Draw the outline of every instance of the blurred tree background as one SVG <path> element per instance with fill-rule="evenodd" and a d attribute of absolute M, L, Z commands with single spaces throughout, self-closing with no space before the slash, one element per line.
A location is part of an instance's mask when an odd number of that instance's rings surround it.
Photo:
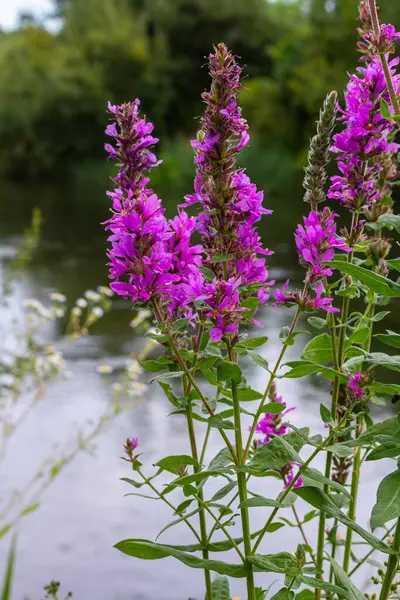
<path fill-rule="evenodd" d="M 11 32 L 0 32 L 0 177 L 21 180 L 54 178 L 69 175 L 84 165 L 100 165 L 104 160 L 104 127 L 107 121 L 106 100 L 116 103 L 139 96 L 144 110 L 154 123 L 163 148 L 167 148 L 168 177 L 177 178 L 191 168 L 191 152 L 187 141 L 197 130 L 196 118 L 202 111 L 200 94 L 209 83 L 204 58 L 216 42 L 225 41 L 247 66 L 246 91 L 241 95 L 245 115 L 250 121 L 253 142 L 247 152 L 247 162 L 262 173 L 269 191 L 284 187 L 288 190 L 301 171 L 307 146 L 321 102 L 329 90 L 336 89 L 341 93 L 346 83 L 346 71 L 354 70 L 358 59 L 356 50 L 357 0 L 56 0 L 53 14 L 59 17 L 60 29 L 54 34 L 28 15 L 21 17 L 19 29 Z M 383 21 L 400 22 L 400 3 L 381 0 Z"/>

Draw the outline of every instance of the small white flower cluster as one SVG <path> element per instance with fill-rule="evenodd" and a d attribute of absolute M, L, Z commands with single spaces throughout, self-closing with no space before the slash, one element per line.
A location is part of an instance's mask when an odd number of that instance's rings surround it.
<path fill-rule="evenodd" d="M 74 306 L 71 311 L 71 318 L 69 327 L 75 336 L 86 335 L 90 327 L 96 322 L 103 317 L 105 313 L 109 311 L 111 307 L 111 300 L 113 293 L 111 289 L 105 286 L 98 286 L 97 291 L 91 290 L 85 291 L 83 296 L 77 299 Z"/>

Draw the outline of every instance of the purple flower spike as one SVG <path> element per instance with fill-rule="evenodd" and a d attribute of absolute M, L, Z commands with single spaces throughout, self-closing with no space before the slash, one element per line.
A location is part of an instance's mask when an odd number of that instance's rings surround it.
<path fill-rule="evenodd" d="M 243 118 L 238 101 L 238 94 L 242 86 L 241 82 L 242 70 L 231 53 L 224 44 L 218 44 L 209 58 L 209 71 L 211 79 L 211 90 L 201 94 L 206 106 L 201 121 L 201 127 L 196 139 L 191 142 L 195 152 L 194 162 L 197 171 L 194 183 L 194 193 L 186 196 L 182 207 L 200 205 L 200 212 L 196 219 L 196 228 L 201 235 L 204 250 L 203 265 L 213 272 L 215 279 L 200 289 L 197 278 L 191 277 L 190 286 L 184 286 L 185 292 L 194 294 L 194 290 L 210 309 L 205 314 L 210 317 L 215 325 L 211 331 L 211 339 L 216 342 L 226 334 L 237 334 L 243 316 L 240 306 L 243 297 L 257 296 L 261 303 L 268 301 L 270 285 L 265 257 L 273 253 L 265 249 L 255 227 L 262 217 L 273 212 L 263 208 L 263 194 L 250 180 L 243 169 L 239 169 L 236 164 L 236 156 L 250 141 L 247 121 Z M 255 286 L 250 290 L 242 291 L 245 286 Z"/>
<path fill-rule="evenodd" d="M 176 316 L 178 310 L 184 311 L 184 315 L 192 319 L 193 315 L 188 304 L 191 298 L 186 295 L 185 286 L 192 280 L 203 281 L 198 267 L 201 263 L 201 246 L 190 246 L 190 239 L 195 227 L 195 221 L 182 212 L 171 221 L 166 220 L 160 198 L 147 186 L 150 180 L 144 174 L 160 163 L 150 149 L 158 140 L 152 136 L 153 125 L 139 115 L 139 100 L 120 106 L 108 105 L 113 121 L 106 129 L 106 134 L 114 138 L 114 145 L 106 143 L 105 147 L 111 159 L 118 161 L 119 173 L 114 179 L 115 189 L 107 194 L 112 198 L 112 217 L 104 224 L 111 234 L 108 239 L 112 246 L 108 252 L 111 282 L 110 287 L 115 293 L 134 302 L 146 303 L 155 298 L 166 309 L 163 313 L 164 318 Z"/>
<path fill-rule="evenodd" d="M 327 197 L 339 200 L 343 205 L 353 210 L 359 210 L 372 204 L 381 198 L 380 179 L 382 168 L 380 164 L 380 156 L 396 152 L 400 146 L 391 141 L 390 137 L 396 127 L 395 123 L 384 118 L 381 113 L 380 106 L 382 99 L 390 104 L 390 99 L 387 89 L 382 65 L 379 57 L 371 57 L 370 61 L 358 69 L 358 75 L 351 75 L 345 96 L 345 107 L 340 118 L 345 124 L 345 129 L 333 137 L 334 142 L 331 150 L 338 154 L 338 166 L 341 174 L 331 178 L 332 184 Z M 399 86 L 400 78 L 395 69 L 399 62 L 398 57 L 388 64 L 395 87 Z"/>

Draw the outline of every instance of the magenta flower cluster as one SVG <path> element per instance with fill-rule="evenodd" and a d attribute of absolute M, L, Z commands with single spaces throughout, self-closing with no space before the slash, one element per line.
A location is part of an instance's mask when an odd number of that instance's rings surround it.
<path fill-rule="evenodd" d="M 332 269 L 323 263 L 334 258 L 335 250 L 351 251 L 344 239 L 337 236 L 335 219 L 338 215 L 331 212 L 327 206 L 321 211 L 311 211 L 308 217 L 304 217 L 304 225 L 298 225 L 295 234 L 295 240 L 300 262 L 307 270 L 306 282 L 308 288 L 314 289 L 314 294 L 297 292 L 287 292 L 289 281 L 285 283 L 283 287 L 275 290 L 275 304 L 282 304 L 286 305 L 297 304 L 304 309 L 322 309 L 328 312 L 335 312 L 339 311 L 332 306 L 332 298 L 324 297 L 324 281 L 333 274 Z"/>
<path fill-rule="evenodd" d="M 343 239 L 336 236 L 336 226 L 335 219 L 338 215 L 331 212 L 329 208 L 325 207 L 322 212 L 311 211 L 308 217 L 304 217 L 304 226 L 299 224 L 295 234 L 295 240 L 298 253 L 300 258 L 300 262 L 308 269 L 308 275 L 309 281 L 314 282 L 320 281 L 325 277 L 332 275 L 332 269 L 324 265 L 324 261 L 328 261 L 334 259 L 335 249 L 346 251 L 350 251 Z"/>
<path fill-rule="evenodd" d="M 288 426 L 289 422 L 283 418 L 289 413 L 295 410 L 295 407 L 290 407 L 283 410 L 278 414 L 266 413 L 258 423 L 255 431 L 263 436 L 258 440 L 258 444 L 261 445 L 268 443 L 277 436 L 282 436 L 288 433 Z M 282 468 L 281 472 L 284 482 L 285 489 L 292 482 L 295 476 L 294 467 L 301 467 L 301 465 L 294 462 L 290 462 Z M 273 384 L 269 397 L 274 402 L 279 403 L 286 407 L 286 404 L 283 400 L 282 396 L 277 396 L 276 391 L 275 384 Z M 299 477 L 295 482 L 294 487 L 300 487 L 303 483 L 301 477 Z"/>
<path fill-rule="evenodd" d="M 386 100 L 389 104 L 390 99 L 387 89 L 381 61 L 378 57 L 373 57 L 364 66 L 358 68 L 358 75 L 351 75 L 345 96 L 345 107 L 340 118 L 345 123 L 345 129 L 334 136 L 334 144 L 331 150 L 338 154 L 338 167 L 341 175 L 332 177 L 332 184 L 327 197 L 339 200 L 343 205 L 354 211 L 358 211 L 379 199 L 381 195 L 379 180 L 382 169 L 378 157 L 396 151 L 400 146 L 389 139 L 396 125 L 382 116 L 380 107 L 381 99 Z M 395 69 L 399 62 L 399 57 L 389 62 L 389 67 L 395 86 L 399 86 L 400 78 Z"/>
<path fill-rule="evenodd" d="M 266 413 L 258 423 L 255 431 L 262 434 L 263 438 L 258 440 L 259 445 L 267 443 L 277 436 L 284 436 L 288 431 L 287 424 L 288 426 L 288 421 L 283 420 L 283 417 L 289 413 L 295 410 L 295 406 L 290 408 L 287 408 L 278 414 Z M 280 403 L 286 408 L 286 403 L 283 401 L 282 396 L 275 396 L 273 402 Z"/>
<path fill-rule="evenodd" d="M 365 396 L 367 392 L 364 388 L 366 381 L 366 376 L 359 372 L 357 372 L 351 375 L 350 375 L 347 387 L 347 390 L 350 396 L 357 400 L 361 400 Z"/>
<path fill-rule="evenodd" d="M 192 246 L 190 242 L 196 222 L 183 211 L 171 221 L 167 221 L 160 199 L 148 186 L 149 180 L 145 173 L 160 163 L 151 149 L 158 140 L 152 136 L 153 125 L 139 116 L 139 99 L 133 102 L 119 106 L 108 105 L 113 122 L 106 128 L 106 133 L 114 138 L 114 145 L 106 144 L 105 148 L 109 154 L 110 159 L 117 161 L 119 168 L 118 175 L 114 178 L 115 189 L 108 193 L 112 200 L 112 216 L 106 223 L 106 229 L 111 232 L 109 239 L 111 247 L 108 253 L 112 290 L 123 297 L 144 303 L 161 299 L 171 313 L 179 307 L 191 315 L 191 310 L 188 306 L 190 300 L 185 293 L 185 286 L 191 277 L 203 278 L 197 268 L 201 263 L 201 246 Z"/>

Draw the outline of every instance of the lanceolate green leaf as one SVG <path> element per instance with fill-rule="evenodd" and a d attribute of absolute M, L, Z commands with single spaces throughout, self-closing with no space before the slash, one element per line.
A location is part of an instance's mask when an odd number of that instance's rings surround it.
<path fill-rule="evenodd" d="M 284 440 L 280 437 L 276 437 L 267 444 L 265 444 L 258 448 L 256 453 L 249 463 L 249 467 L 250 471 L 264 471 L 271 468 L 276 469 L 280 469 L 286 465 L 291 461 L 303 463 L 303 462 L 291 444 Z"/>
<path fill-rule="evenodd" d="M 251 348 L 255 348 L 259 347 L 263 345 L 268 341 L 268 337 L 266 336 L 261 336 L 263 337 L 253 338 L 249 338 L 245 340 L 236 345 L 239 347 Z"/>
<path fill-rule="evenodd" d="M 354 600 L 353 596 L 346 590 L 340 586 L 336 585 L 326 582 L 321 579 L 317 579 L 302 575 L 298 575 L 298 580 L 313 589 L 317 588 L 325 591 L 337 594 L 339 598 L 344 598 L 347 600 Z"/>
<path fill-rule="evenodd" d="M 161 469 L 170 472 L 174 474 L 178 474 L 181 466 L 185 466 L 189 465 L 197 467 L 199 466 L 196 460 L 190 456 L 186 455 L 176 455 L 172 456 L 169 456 L 162 459 L 154 464 Z"/>
<path fill-rule="evenodd" d="M 395 471 L 384 478 L 378 487 L 377 496 L 377 501 L 372 510 L 371 519 L 371 527 L 373 530 L 378 527 L 383 525 L 389 521 L 400 516 L 400 471 Z"/>
<path fill-rule="evenodd" d="M 235 578 L 241 578 L 246 577 L 247 569 L 245 565 L 241 564 L 231 564 L 220 561 L 210 560 L 205 560 L 193 555 L 177 549 L 171 546 L 159 544 L 147 540 L 137 539 L 128 539 L 122 541 L 115 545 L 118 550 L 127 555 L 146 560 L 158 560 L 170 556 L 175 558 L 191 568 L 206 569 Z"/>
<path fill-rule="evenodd" d="M 333 489 L 345 495 L 349 498 L 351 498 L 351 495 L 347 489 L 339 483 L 332 480 L 326 477 L 321 473 L 317 470 L 312 468 L 307 468 L 302 471 L 302 476 L 303 480 L 306 485 L 310 485 L 309 481 L 318 483 L 322 485 L 327 485 Z"/>
<path fill-rule="evenodd" d="M 329 557 L 330 562 L 331 562 L 336 582 L 337 585 L 346 590 L 352 600 L 365 600 L 365 596 L 354 586 L 346 572 L 344 570 L 333 558 Z"/>
<path fill-rule="evenodd" d="M 379 340 L 387 345 L 397 348 L 400 348 L 400 334 L 388 330 L 386 334 L 379 334 L 375 336 Z"/>
<path fill-rule="evenodd" d="M 384 277 L 364 268 L 344 261 L 337 261 L 326 261 L 325 264 L 329 266 L 337 269 L 342 272 L 352 276 L 356 278 L 372 290 L 383 296 L 390 297 L 400 297 L 400 285 Z"/>
<path fill-rule="evenodd" d="M 250 498 L 243 502 L 239 504 L 239 508 L 245 507 L 249 508 L 258 507 L 270 507 L 287 508 L 293 505 L 296 500 L 296 496 L 290 492 L 283 502 L 279 502 L 279 497 L 277 500 L 266 498 L 261 496 L 257 496 Z"/>
<path fill-rule="evenodd" d="M 335 503 L 321 490 L 315 487 L 303 486 L 293 491 L 304 500 L 316 508 L 326 513 L 327 515 L 336 519 L 344 525 L 354 531 L 364 539 L 372 546 L 383 553 L 389 554 L 393 553 L 392 548 L 380 540 L 353 521 L 344 513 L 338 509 Z"/>

